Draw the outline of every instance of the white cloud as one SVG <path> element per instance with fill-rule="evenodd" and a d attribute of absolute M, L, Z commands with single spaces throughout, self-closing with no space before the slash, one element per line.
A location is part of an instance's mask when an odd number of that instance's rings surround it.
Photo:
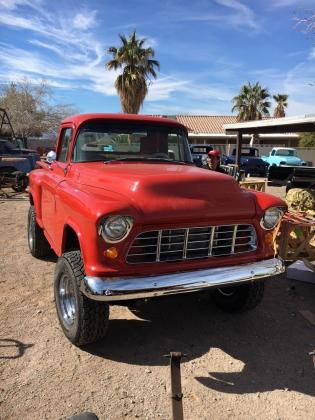
<path fill-rule="evenodd" d="M 178 80 L 171 77 L 162 77 L 153 82 L 149 87 L 149 91 L 148 95 L 146 99 L 148 101 L 156 101 L 165 100 L 169 98 L 173 93 L 182 91 L 191 83 L 187 80 Z"/>
<path fill-rule="evenodd" d="M 92 28 L 96 25 L 96 13 L 98 13 L 94 10 L 95 11 L 89 11 L 85 13 L 78 13 L 74 16 L 73 21 L 73 27 L 77 29 L 83 30 L 85 31 Z"/>
<path fill-rule="evenodd" d="M 252 9 L 238 0 L 214 0 L 217 5 L 221 6 L 223 13 L 220 13 L 212 8 L 205 8 L 204 4 L 200 4 L 200 7 L 196 10 L 204 9 L 204 13 L 196 12 L 191 8 L 191 10 L 173 9 L 171 15 L 173 20 L 178 21 L 184 21 L 217 22 L 223 24 L 228 24 L 234 27 L 246 27 L 251 29 L 252 31 L 257 32 L 261 31 L 261 26 L 259 20 Z M 230 13 L 227 13 L 227 9 L 229 9 Z M 197 4 L 193 3 L 194 7 Z"/>
<path fill-rule="evenodd" d="M 33 79 L 44 78 L 51 81 L 51 84 L 57 87 L 82 89 L 86 89 L 102 93 L 108 95 L 115 95 L 114 82 L 116 76 L 115 72 L 106 72 L 103 66 L 96 66 L 82 65 L 82 63 L 72 63 L 51 61 L 33 53 L 4 44 L 0 44 L 0 52 L 2 64 L 2 71 L 0 74 L 0 78 L 7 81 L 14 80 L 9 77 L 12 73 L 9 69 L 23 69 L 18 72 L 20 76 L 26 76 Z"/>
<path fill-rule="evenodd" d="M 17 8 L 18 6 L 23 5 L 31 6 L 32 7 L 34 3 L 39 3 L 35 0 L 36 1 L 26 0 L 0 0 L 0 8 L 8 9 L 9 10 L 13 10 Z"/>
<path fill-rule="evenodd" d="M 231 9 L 235 11 L 235 14 L 230 16 L 229 19 L 237 25 L 244 25 L 256 30 L 260 29 L 260 26 L 256 17 L 252 9 L 247 6 L 239 1 L 235 0 L 215 0 L 218 5 L 224 6 Z"/>
<path fill-rule="evenodd" d="M 315 93 L 315 85 L 313 86 L 315 79 L 315 70 L 313 62 L 309 60 L 307 60 L 298 64 L 288 71 L 281 71 L 277 69 L 267 69 L 265 73 L 263 69 L 259 70 L 261 75 L 260 79 L 261 85 L 268 87 L 271 95 L 278 94 L 289 94 L 287 114 L 288 116 L 301 115 L 315 112 L 315 105 L 314 101 Z"/>
<path fill-rule="evenodd" d="M 91 19 L 86 20 L 82 28 L 75 27 L 73 23 L 73 17 L 66 18 L 64 17 L 53 16 L 39 6 L 36 8 L 37 14 L 32 13 L 27 18 L 27 15 L 20 16 L 17 12 L 11 11 L 1 11 L 0 16 L 0 24 L 11 26 L 17 29 L 24 29 L 32 32 L 53 42 L 55 46 L 61 46 L 70 51 L 74 49 L 83 53 L 87 59 L 86 61 L 91 61 L 91 55 L 99 62 L 102 55 L 102 48 L 100 42 L 90 33 L 86 32 L 87 25 L 96 24 L 95 18 L 96 12 L 92 11 L 85 13 L 91 15 Z M 80 16 L 79 12 L 76 16 Z"/>
<path fill-rule="evenodd" d="M 297 6 L 302 10 L 310 6 L 314 7 L 314 0 L 269 0 L 269 3 L 270 1 L 272 7 L 278 8 L 283 7 L 288 7 Z"/>

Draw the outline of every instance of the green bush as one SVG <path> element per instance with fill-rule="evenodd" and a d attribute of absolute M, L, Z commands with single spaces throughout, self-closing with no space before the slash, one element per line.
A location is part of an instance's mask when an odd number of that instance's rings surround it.
<path fill-rule="evenodd" d="M 315 132 L 311 132 L 309 133 L 305 133 L 301 134 L 299 144 L 302 147 L 315 147 Z"/>

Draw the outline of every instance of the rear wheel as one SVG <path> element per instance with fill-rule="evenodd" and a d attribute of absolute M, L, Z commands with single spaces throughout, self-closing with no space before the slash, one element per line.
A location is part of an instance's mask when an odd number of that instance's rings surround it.
<path fill-rule="evenodd" d="M 12 185 L 12 189 L 16 192 L 21 192 L 25 191 L 28 185 L 28 178 L 25 174 L 25 173 L 18 171 L 14 172 L 11 175 L 15 177 L 15 183 L 16 184 Z"/>
<path fill-rule="evenodd" d="M 56 309 L 60 324 L 67 338 L 74 344 L 80 346 L 97 341 L 105 336 L 108 328 L 109 318 L 109 305 L 105 303 L 94 301 L 89 299 L 81 292 L 80 287 L 82 281 L 85 275 L 84 271 L 84 267 L 80 251 L 72 251 L 64 253 L 58 260 L 55 269 L 54 290 Z"/>
<path fill-rule="evenodd" d="M 264 291 L 264 281 L 257 281 L 257 282 L 235 286 L 231 287 L 219 288 L 211 295 L 216 305 L 221 309 L 227 312 L 241 312 L 253 309 L 255 307 L 260 303 L 263 297 Z"/>
<path fill-rule="evenodd" d="M 51 248 L 43 232 L 43 230 L 38 224 L 36 220 L 36 215 L 35 210 L 32 204 L 29 209 L 28 218 L 28 243 L 29 249 L 32 255 L 37 258 L 42 258 L 46 256 L 50 253 Z"/>

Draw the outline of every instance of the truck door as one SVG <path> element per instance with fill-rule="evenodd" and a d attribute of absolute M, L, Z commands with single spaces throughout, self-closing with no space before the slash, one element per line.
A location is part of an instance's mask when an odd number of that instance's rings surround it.
<path fill-rule="evenodd" d="M 56 158 L 56 160 L 49 165 L 42 185 L 42 219 L 45 231 L 53 243 L 55 244 L 59 233 L 56 221 L 56 191 L 59 184 L 64 181 L 67 171 L 68 159 L 70 148 L 71 140 L 73 132 L 72 127 L 63 127 L 60 133 Z"/>

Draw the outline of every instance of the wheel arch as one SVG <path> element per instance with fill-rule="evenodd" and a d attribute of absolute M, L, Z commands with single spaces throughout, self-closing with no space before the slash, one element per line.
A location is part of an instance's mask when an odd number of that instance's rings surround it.
<path fill-rule="evenodd" d="M 76 229 L 71 225 L 68 223 L 64 225 L 63 233 L 62 246 L 61 253 L 78 250 L 81 251 L 81 246 L 79 237 L 80 235 L 78 231 L 78 229 Z"/>

